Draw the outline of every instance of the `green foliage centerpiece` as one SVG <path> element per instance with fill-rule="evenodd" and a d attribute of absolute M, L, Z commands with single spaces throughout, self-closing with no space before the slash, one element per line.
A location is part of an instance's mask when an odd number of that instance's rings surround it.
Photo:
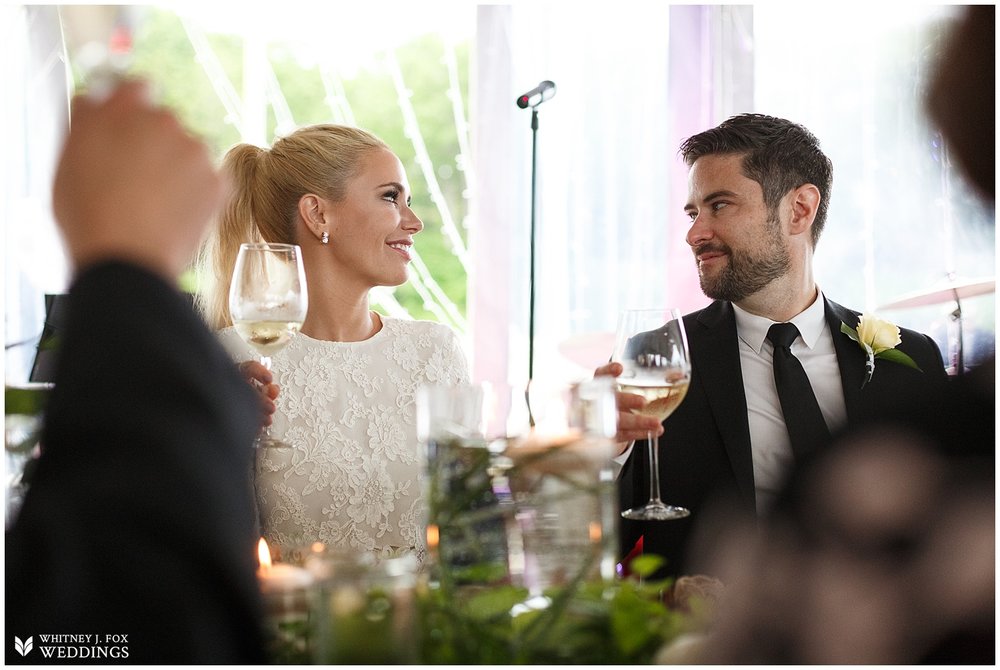
<path fill-rule="evenodd" d="M 323 556 L 320 575 L 312 650 L 316 662 L 327 664 L 389 663 L 454 664 L 632 664 L 653 662 L 670 641 L 703 625 L 702 615 L 668 606 L 672 581 L 650 579 L 662 562 L 646 555 L 631 562 L 632 579 L 621 579 L 616 572 L 618 514 L 610 465 L 616 416 L 614 392 L 606 378 L 568 387 L 551 409 L 540 395 L 532 400 L 534 427 L 514 420 L 523 392 L 494 392 L 482 386 L 450 389 L 422 389 L 418 397 L 418 432 L 425 457 L 426 559 L 419 570 L 391 558 L 362 567 Z M 545 421 L 555 415 L 564 420 L 553 429 Z"/>
<path fill-rule="evenodd" d="M 479 419 L 501 415 L 509 419 L 517 400 L 485 409 L 487 394 L 474 389 L 436 391 L 438 398 L 424 401 L 424 410 L 437 413 L 423 421 L 421 433 L 427 461 L 426 483 L 428 564 L 427 579 L 417 590 L 420 662 L 442 664 L 642 663 L 651 661 L 665 643 L 692 626 L 690 615 L 669 609 L 662 600 L 670 581 L 623 580 L 616 577 L 617 513 L 610 462 L 616 410 L 613 389 L 601 379 L 569 387 L 553 411 L 540 396 L 531 402 L 538 424 L 511 437 L 489 438 Z M 638 578 L 651 575 L 660 563 L 640 560 L 634 568 Z M 565 419 L 553 430 L 546 428 L 546 413 Z M 500 393 L 500 399 L 517 398 L 517 394 Z"/>

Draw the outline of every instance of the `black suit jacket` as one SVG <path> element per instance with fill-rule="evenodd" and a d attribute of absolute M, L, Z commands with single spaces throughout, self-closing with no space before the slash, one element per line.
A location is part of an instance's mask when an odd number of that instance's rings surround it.
<path fill-rule="evenodd" d="M 698 545 L 712 546 L 711 525 L 703 521 L 710 516 L 756 515 L 756 505 L 747 406 L 742 377 L 734 308 L 729 302 L 719 301 L 684 317 L 692 364 L 692 379 L 688 394 L 677 410 L 664 423 L 665 432 L 659 439 L 662 500 L 691 509 L 691 516 L 680 520 L 653 522 L 621 521 L 621 555 L 627 555 L 642 536 L 644 553 L 659 554 L 668 560 L 662 575 L 690 574 L 704 569 L 690 550 L 695 529 L 699 531 Z M 833 335 L 845 397 L 848 424 L 866 420 L 894 405 L 899 395 L 923 388 L 928 390 L 940 387 L 947 379 L 940 352 L 932 339 L 913 330 L 901 329 L 900 350 L 911 356 L 923 372 L 889 362 L 879 361 L 871 381 L 862 389 L 866 356 L 857 343 L 840 332 L 841 321 L 855 328 L 860 314 L 824 298 L 826 319 Z M 645 442 L 637 442 L 618 479 L 621 509 L 644 503 L 648 496 L 648 456 Z"/>
<path fill-rule="evenodd" d="M 44 662 L 42 634 L 124 635 L 127 658 L 105 657 L 99 662 L 168 663 L 265 663 L 260 596 L 255 575 L 255 528 L 249 475 L 259 410 L 251 390 L 184 297 L 153 275 L 127 264 L 107 263 L 84 272 L 73 285 L 42 437 L 42 454 L 19 515 L 6 537 L 6 659 L 11 662 Z M 14 637 L 33 638 L 33 650 L 24 656 L 14 650 Z"/>

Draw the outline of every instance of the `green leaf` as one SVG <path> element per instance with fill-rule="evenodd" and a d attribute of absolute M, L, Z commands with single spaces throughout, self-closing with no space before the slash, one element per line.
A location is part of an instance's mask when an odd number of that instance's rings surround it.
<path fill-rule="evenodd" d="M 658 569 L 667 562 L 663 557 L 653 554 L 644 554 L 634 558 L 630 564 L 630 570 L 641 578 L 647 578 L 654 574 Z"/>
<path fill-rule="evenodd" d="M 883 359 L 891 362 L 898 363 L 922 372 L 922 371 L 912 358 L 903 352 L 896 349 L 888 349 L 875 355 L 875 358 L 879 359 Z"/>
<path fill-rule="evenodd" d="M 488 620 L 499 616 L 508 614 L 515 605 L 524 600 L 528 593 L 526 589 L 510 586 L 486 589 L 472 597 L 465 606 L 465 610 L 477 620 Z"/>
<path fill-rule="evenodd" d="M 46 387 L 34 387 L 30 388 L 5 386 L 5 415 L 22 415 L 33 416 L 41 413 L 45 406 L 50 389 Z"/>
<path fill-rule="evenodd" d="M 663 641 L 661 623 L 670 615 L 665 605 L 658 600 L 651 600 L 642 596 L 637 592 L 624 585 L 609 604 L 611 630 L 614 641 L 625 658 L 633 658 L 643 648 L 649 646 L 659 646 Z"/>
<path fill-rule="evenodd" d="M 511 619 L 512 628 L 519 637 L 523 637 L 526 631 L 530 632 L 533 628 L 544 615 L 545 610 L 529 610 L 519 614 Z"/>
<path fill-rule="evenodd" d="M 852 340 L 861 344 L 859 336 L 854 328 L 849 327 L 846 323 L 842 322 L 841 325 L 841 332 L 845 334 L 852 339 Z"/>

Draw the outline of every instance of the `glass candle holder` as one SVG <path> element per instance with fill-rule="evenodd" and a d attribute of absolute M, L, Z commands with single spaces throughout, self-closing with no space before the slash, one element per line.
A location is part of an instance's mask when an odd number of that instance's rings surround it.
<path fill-rule="evenodd" d="M 423 388 L 418 395 L 418 433 L 425 461 L 425 496 L 428 508 L 426 525 L 431 585 L 444 589 L 503 583 L 526 588 L 535 605 L 544 606 L 543 590 L 579 579 L 614 578 L 617 526 L 613 476 L 611 466 L 616 419 L 615 391 L 609 378 L 598 378 L 571 385 L 535 386 L 529 392 L 500 385 L 483 384 L 448 388 Z"/>
<path fill-rule="evenodd" d="M 258 579 L 265 608 L 265 619 L 268 650 L 271 661 L 278 664 L 300 664 L 309 662 L 312 656 L 311 643 L 311 633 L 315 596 L 315 578 L 307 569 L 293 563 L 272 561 L 267 545 L 262 539 L 258 549 L 260 564 L 258 571 Z"/>
<path fill-rule="evenodd" d="M 503 452 L 498 455 L 497 479 L 505 481 L 514 511 L 515 524 L 508 524 L 509 566 L 513 582 L 526 588 L 535 603 L 545 607 L 547 600 L 538 598 L 550 587 L 558 587 L 581 581 L 614 578 L 617 547 L 617 506 L 611 460 L 614 455 L 613 437 L 616 429 L 617 413 L 613 386 L 609 378 L 600 377 L 568 386 L 538 387 L 529 390 L 532 422 L 525 426 L 524 419 L 506 440 Z"/>
<path fill-rule="evenodd" d="M 377 559 L 371 554 L 333 550 L 316 543 L 305 558 L 305 565 L 316 578 L 312 625 L 312 659 L 314 663 L 337 665 L 366 664 L 401 664 L 417 662 L 415 589 L 417 561 L 413 555 Z"/>

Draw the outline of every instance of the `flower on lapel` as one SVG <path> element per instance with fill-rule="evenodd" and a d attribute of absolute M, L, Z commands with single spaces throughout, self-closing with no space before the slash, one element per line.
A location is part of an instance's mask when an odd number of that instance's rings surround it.
<path fill-rule="evenodd" d="M 922 372 L 918 366 L 911 357 L 895 348 L 901 341 L 899 328 L 895 324 L 871 315 L 861 315 L 856 330 L 842 322 L 840 331 L 858 343 L 866 355 L 866 372 L 862 387 L 869 382 L 874 372 L 876 359 L 882 359 L 902 364 Z"/>

